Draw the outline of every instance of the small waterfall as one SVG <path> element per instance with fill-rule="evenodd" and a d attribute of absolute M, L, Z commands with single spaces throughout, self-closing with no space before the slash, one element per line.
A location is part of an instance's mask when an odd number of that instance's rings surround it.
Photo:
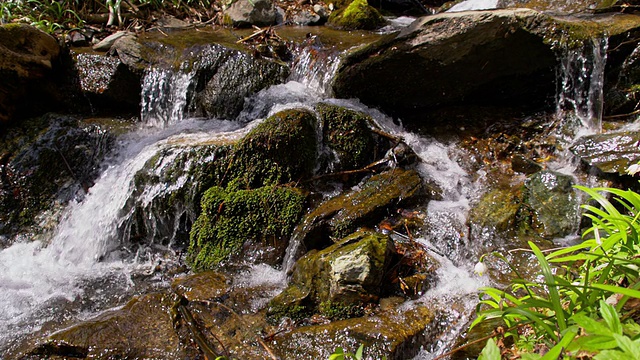
<path fill-rule="evenodd" d="M 143 80 L 141 99 L 141 119 L 143 123 L 151 127 L 162 128 L 178 123 L 184 119 L 188 103 L 189 90 L 195 75 L 195 71 L 187 71 L 153 67 L 146 70 Z"/>
<path fill-rule="evenodd" d="M 606 54 L 608 46 L 608 38 L 587 40 L 581 48 L 565 48 L 558 77 L 560 81 L 557 98 L 557 117 L 563 120 L 570 128 L 579 127 L 587 129 L 592 132 L 600 132 L 602 125 L 604 72 L 606 63 Z"/>
<path fill-rule="evenodd" d="M 335 75 L 340 65 L 340 52 L 332 48 L 325 48 L 314 35 L 294 49 L 294 61 L 291 67 L 291 74 L 288 80 L 299 82 L 315 92 L 320 96 L 327 97 L 331 95 L 331 86 Z"/>
<path fill-rule="evenodd" d="M 498 4 L 498 0 L 466 0 L 457 4 L 450 8 L 447 12 L 455 12 L 475 10 L 486 10 L 493 9 L 497 8 Z"/>

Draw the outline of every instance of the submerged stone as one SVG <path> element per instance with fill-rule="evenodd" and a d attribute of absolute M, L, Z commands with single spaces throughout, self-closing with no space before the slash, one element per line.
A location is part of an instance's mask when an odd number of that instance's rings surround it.
<path fill-rule="evenodd" d="M 366 358 L 379 359 L 385 356 L 389 359 L 408 359 L 414 357 L 420 349 L 420 345 L 427 345 L 431 343 L 430 334 L 425 330 L 434 320 L 434 314 L 424 306 L 417 306 L 410 309 L 390 309 L 372 316 L 367 316 L 338 321 L 323 325 L 309 326 L 304 326 L 282 334 L 275 337 L 271 344 L 276 354 L 283 358 L 316 359 L 328 359 L 338 346 L 353 353 L 361 344 L 365 347 L 364 351 Z"/>
<path fill-rule="evenodd" d="M 629 166 L 640 161 L 640 133 L 635 130 L 630 132 L 600 134 L 585 136 L 577 140 L 571 148 L 571 151 L 589 165 L 597 168 L 604 173 L 613 173 L 624 174 Z"/>
<path fill-rule="evenodd" d="M 152 293 L 130 300 L 123 308 L 106 312 L 94 319 L 85 321 L 51 335 L 45 343 L 33 349 L 29 355 L 49 357 L 58 356 L 62 357 L 72 355 L 65 350 L 73 348 L 76 353 L 80 352 L 89 358 L 145 358 L 168 359 L 183 359 L 194 354 L 181 341 L 179 336 L 174 330 L 170 312 L 172 306 L 172 300 L 170 296 L 157 293 Z M 52 344 L 64 344 L 64 347 L 52 346 Z"/>

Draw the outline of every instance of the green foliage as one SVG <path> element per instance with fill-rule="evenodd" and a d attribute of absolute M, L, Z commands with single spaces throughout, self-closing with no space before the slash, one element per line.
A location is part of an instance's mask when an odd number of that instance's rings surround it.
<path fill-rule="evenodd" d="M 319 312 L 324 316 L 333 321 L 338 320 L 342 320 L 355 317 L 359 317 L 364 315 L 364 310 L 362 306 L 358 304 L 351 304 L 338 302 L 326 301 L 321 303 L 318 308 Z"/>
<path fill-rule="evenodd" d="M 517 277 L 507 289 L 483 288 L 477 318 L 471 326 L 495 318 L 501 318 L 508 328 L 505 335 L 514 337 L 520 353 L 533 350 L 532 340 L 549 348 L 549 352 L 543 356 L 530 352 L 526 357 L 532 359 L 553 359 L 563 356 L 571 358 L 585 352 L 595 355 L 594 359 L 634 359 L 640 357 L 639 325 L 624 313 L 628 311 L 624 306 L 630 298 L 640 299 L 640 222 L 640 195 L 632 191 L 607 188 L 594 188 L 576 187 L 590 195 L 600 206 L 582 205 L 593 225 L 583 233 L 584 241 L 579 244 L 554 250 L 545 255 L 534 243 L 528 243 L 540 266 L 540 277 L 536 280 L 524 279 L 515 267 L 509 264 Z M 517 330 L 524 327 L 530 327 L 536 335 L 523 340 Z M 486 351 L 491 354 L 496 343 L 488 343 Z"/>
<path fill-rule="evenodd" d="M 360 345 L 355 354 L 349 353 L 345 353 L 343 349 L 340 347 L 336 348 L 336 349 L 333 354 L 330 355 L 329 360 L 342 360 L 349 359 L 362 360 L 363 358 L 364 345 Z"/>

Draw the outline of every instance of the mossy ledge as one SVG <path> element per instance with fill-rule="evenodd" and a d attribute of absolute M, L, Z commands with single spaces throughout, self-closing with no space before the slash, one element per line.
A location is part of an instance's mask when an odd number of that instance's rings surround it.
<path fill-rule="evenodd" d="M 386 22 L 380 12 L 368 4 L 367 0 L 354 0 L 347 6 L 332 13 L 329 18 L 329 25 L 346 30 L 355 30 L 359 29 L 366 30 L 373 30 L 382 27 Z"/>

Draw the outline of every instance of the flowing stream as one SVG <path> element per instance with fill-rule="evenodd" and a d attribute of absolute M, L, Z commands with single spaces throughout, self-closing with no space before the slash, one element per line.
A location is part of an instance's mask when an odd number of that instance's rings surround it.
<path fill-rule="evenodd" d="M 177 142 L 184 143 L 238 138 L 247 132 L 247 121 L 263 118 L 284 108 L 299 107 L 310 108 L 320 100 L 367 112 L 384 130 L 402 138 L 420 158 L 419 172 L 424 179 L 437 184 L 443 190 L 442 200 L 432 201 L 423 209 L 429 229 L 418 239 L 442 265 L 438 271 L 438 284 L 419 298 L 406 304 L 430 303 L 442 312 L 443 335 L 429 347 L 420 352 L 416 359 L 430 359 L 448 350 L 469 321 L 477 299 L 476 293 L 479 287 L 487 284 L 487 279 L 473 275 L 474 258 L 466 249 L 470 246 L 467 219 L 471 204 L 482 195 L 484 177 L 480 174 L 470 174 L 460 164 L 461 149 L 454 143 L 446 143 L 406 131 L 389 117 L 354 100 L 330 99 L 329 84 L 337 68 L 339 54 L 335 51 L 324 52 L 310 46 L 300 50 L 289 82 L 265 89 L 247 99 L 244 109 L 236 121 L 191 119 L 185 113 L 189 88 L 194 80 L 194 73 L 149 68 L 144 78 L 141 117 L 145 127 L 122 138 L 117 155 L 109 161 L 103 173 L 81 202 L 70 204 L 53 236 L 46 241 L 18 242 L 0 252 L 0 353 L 21 335 L 35 331 L 50 320 L 62 321 L 56 313 L 64 303 L 86 304 L 69 316 L 76 319 L 88 318 L 114 303 L 119 304 L 139 288 L 136 275 L 156 266 L 154 257 L 139 257 L 127 253 L 127 244 L 118 231 L 128 214 L 128 203 L 134 191 L 133 176 L 161 149 Z M 572 112 L 587 127 L 598 128 L 602 110 L 602 73 L 605 61 L 606 41 L 586 45 L 583 51 L 569 52 L 563 65 L 558 117 Z M 291 267 L 298 244 L 292 239 L 282 272 L 263 266 L 256 266 L 244 281 L 248 284 L 267 283 L 284 286 L 287 270 Z M 149 189 L 141 194 L 147 201 L 170 188 Z M 464 1 L 465 6 L 491 6 L 491 1 Z M 166 286 L 165 279 L 157 278 L 158 286 Z"/>

